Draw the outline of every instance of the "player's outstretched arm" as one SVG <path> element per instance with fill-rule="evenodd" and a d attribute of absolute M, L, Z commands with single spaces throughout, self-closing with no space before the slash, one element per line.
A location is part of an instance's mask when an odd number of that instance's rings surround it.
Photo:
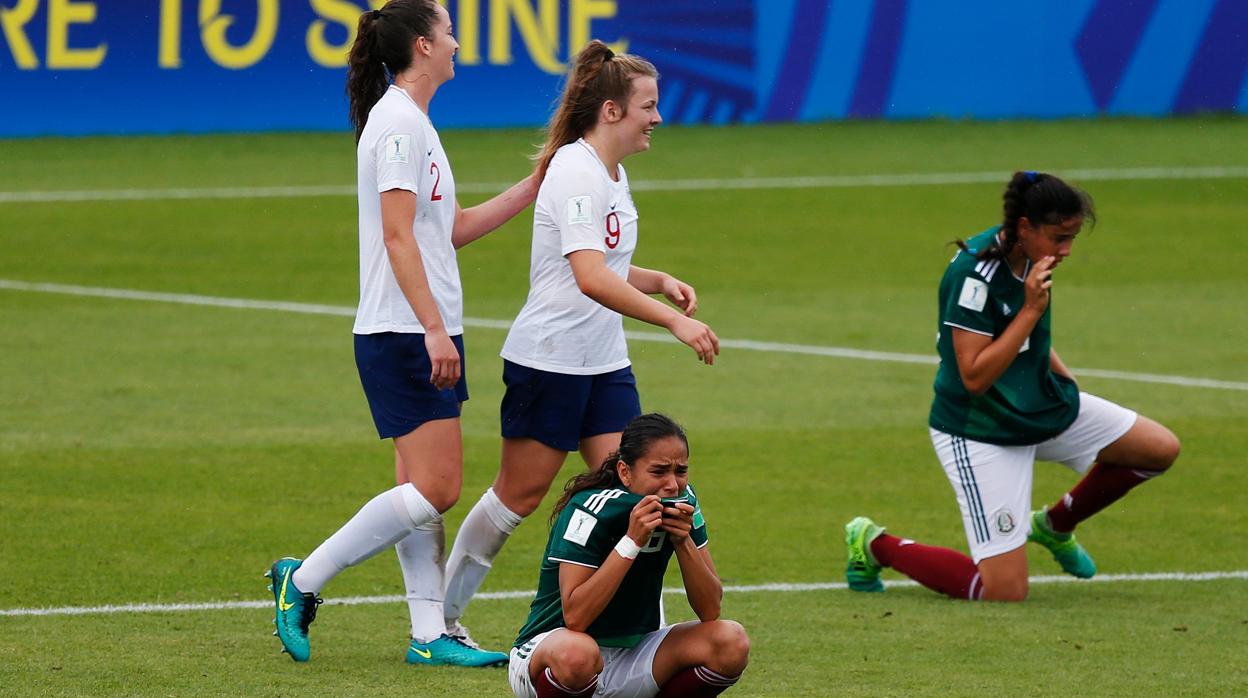
<path fill-rule="evenodd" d="M 671 303 L 681 309 L 686 317 L 693 317 L 697 309 L 697 297 L 695 289 L 690 285 L 665 272 L 630 265 L 628 280 L 629 284 L 643 293 L 650 294 L 662 293 Z"/>
<path fill-rule="evenodd" d="M 456 214 L 452 234 L 452 242 L 456 250 L 482 237 L 496 229 L 525 209 L 535 200 L 541 181 L 534 172 L 500 194 L 482 203 L 464 210 L 456 203 Z"/>
<path fill-rule="evenodd" d="M 567 256 L 580 291 L 600 304 L 624 315 L 665 328 L 684 343 L 694 349 L 699 359 L 711 365 L 719 351 L 718 339 L 708 326 L 645 294 L 610 270 L 605 264 L 605 256 L 601 251 L 585 249 L 571 252 Z"/>

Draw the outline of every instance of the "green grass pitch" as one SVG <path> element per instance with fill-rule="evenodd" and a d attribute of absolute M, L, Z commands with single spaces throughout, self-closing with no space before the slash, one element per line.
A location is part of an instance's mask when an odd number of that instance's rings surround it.
<path fill-rule="evenodd" d="M 263 572 L 278 555 L 304 555 L 393 479 L 390 445 L 376 440 L 353 366 L 348 317 L 0 289 L 0 610 L 266 600 Z M 638 264 L 669 270 L 698 287 L 703 318 L 724 338 L 932 355 L 936 285 L 954 240 L 997 222 L 1005 173 L 1016 170 L 1248 166 L 1248 119 L 1148 121 L 843 124 L 657 131 L 652 151 L 626 161 L 633 182 L 692 179 L 1001 171 L 1000 183 L 634 192 L 641 215 Z M 1055 346 L 1071 367 L 1212 379 L 1240 385 L 1220 389 L 1085 376 L 1082 386 L 1170 425 L 1185 447 L 1174 469 L 1080 529 L 1104 575 L 1248 571 L 1248 310 L 1248 261 L 1242 223 L 1248 219 L 1248 177 L 1086 180 L 1101 216 L 1054 278 Z M 863 596 L 840 589 L 731 592 L 723 613 L 744 623 L 752 637 L 752 664 L 732 695 L 836 695 L 1242 695 L 1248 692 L 1248 580 L 1220 580 L 1037 584 L 1022 605 L 967 604 L 909 586 Z M 957 507 L 926 436 L 933 366 L 728 348 L 709 369 L 681 346 L 634 340 L 631 350 L 645 408 L 666 411 L 686 424 L 692 441 L 692 477 L 704 502 L 717 564 L 727 585 L 843 582 L 842 525 L 867 513 L 899 534 L 964 549 Z M 76 615 L 0 615 L 0 695 L 508 695 L 504 671 L 429 670 L 403 665 L 407 610 L 399 603 L 323 607 L 312 633 L 313 661 L 298 666 L 279 653 L 268 608 Z M 357 294 L 355 203 L 351 196 L 16 202 L 0 199 L 0 280 L 352 306 Z M 0 140 L 0 192 L 329 185 L 354 182 L 353 146 L 348 134 Z M 447 516 L 451 533 L 497 469 L 502 330 L 470 327 L 464 498 Z M 459 253 L 469 317 L 510 321 L 526 296 L 530 224 L 526 215 Z M 535 131 L 444 133 L 460 184 L 512 181 L 525 173 Z M 484 586 L 487 592 L 533 589 L 546 526 L 540 514 L 519 528 Z M 330 583 L 327 599 L 402 593 L 394 554 L 383 553 Z M 526 615 L 527 599 L 476 600 L 465 620 L 488 646 L 508 645 Z M 1074 481 L 1058 465 L 1037 465 L 1035 504 L 1054 499 Z M 1059 575 L 1054 562 L 1031 550 L 1033 575 Z M 690 618 L 682 597 L 671 595 L 669 617 Z"/>

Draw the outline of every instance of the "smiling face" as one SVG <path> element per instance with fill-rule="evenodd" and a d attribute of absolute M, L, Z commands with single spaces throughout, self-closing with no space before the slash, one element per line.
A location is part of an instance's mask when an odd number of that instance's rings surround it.
<path fill-rule="evenodd" d="M 1076 215 L 1057 224 L 1034 224 L 1026 217 L 1021 217 L 1018 222 L 1018 244 L 1024 255 L 1034 263 L 1048 256 L 1055 257 L 1054 268 L 1070 255 L 1075 239 L 1082 227 L 1084 220 L 1082 215 Z"/>
<path fill-rule="evenodd" d="M 602 107 L 602 120 L 611 130 L 612 138 L 621 157 L 644 151 L 650 148 L 652 131 L 663 121 L 658 108 L 658 87 L 656 77 L 640 75 L 631 80 L 631 91 L 627 98 L 627 109 L 623 111 L 616 102 L 608 100 Z"/>
<path fill-rule="evenodd" d="M 444 7 L 436 5 L 437 17 L 430 31 L 430 37 L 417 37 L 415 48 L 418 54 L 427 57 L 430 76 L 439 84 L 451 79 L 455 76 L 454 58 L 460 46 L 454 36 L 450 15 Z"/>
<path fill-rule="evenodd" d="M 616 462 L 617 472 L 621 481 L 632 493 L 644 496 L 654 494 L 663 497 L 675 497 L 685 490 L 688 479 L 688 449 L 684 441 L 676 436 L 666 436 L 652 442 L 643 455 L 637 459 L 631 466 L 623 461 Z"/>

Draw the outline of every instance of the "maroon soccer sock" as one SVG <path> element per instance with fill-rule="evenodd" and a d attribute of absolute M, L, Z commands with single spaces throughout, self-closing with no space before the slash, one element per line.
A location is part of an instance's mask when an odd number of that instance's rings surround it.
<path fill-rule="evenodd" d="M 1133 470 L 1129 468 L 1110 466 L 1097 463 L 1073 489 L 1047 510 L 1048 520 L 1051 530 L 1061 533 L 1073 531 L 1076 525 L 1097 513 L 1122 497 L 1134 487 L 1164 471 Z"/>
<path fill-rule="evenodd" d="M 710 670 L 703 666 L 687 667 L 667 681 L 655 698 L 675 698 L 679 697 L 698 698 L 717 696 L 737 682 L 740 676 L 727 677 Z"/>
<path fill-rule="evenodd" d="M 881 565 L 895 569 L 928 588 L 958 599 L 979 600 L 983 587 L 976 564 L 970 557 L 953 549 L 919 544 L 913 541 L 882 533 L 871 542 L 870 552 Z"/>
<path fill-rule="evenodd" d="M 560 698 L 577 697 L 588 698 L 592 696 L 599 683 L 597 674 L 588 685 L 579 689 L 571 689 L 558 682 L 548 666 L 533 683 L 538 698 Z"/>

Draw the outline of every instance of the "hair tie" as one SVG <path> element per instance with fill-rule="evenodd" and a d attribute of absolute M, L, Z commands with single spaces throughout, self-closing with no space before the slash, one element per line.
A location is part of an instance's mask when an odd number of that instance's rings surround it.
<path fill-rule="evenodd" d="M 615 53 L 608 47 L 604 47 L 606 52 L 606 56 L 604 60 L 609 61 L 615 57 Z"/>
<path fill-rule="evenodd" d="M 379 9 L 373 10 L 371 14 L 374 21 L 378 20 L 384 16 L 384 13 Z"/>
<path fill-rule="evenodd" d="M 1025 171 L 1024 173 L 1029 183 L 1034 183 L 1037 181 L 1038 173 L 1035 171 Z"/>

